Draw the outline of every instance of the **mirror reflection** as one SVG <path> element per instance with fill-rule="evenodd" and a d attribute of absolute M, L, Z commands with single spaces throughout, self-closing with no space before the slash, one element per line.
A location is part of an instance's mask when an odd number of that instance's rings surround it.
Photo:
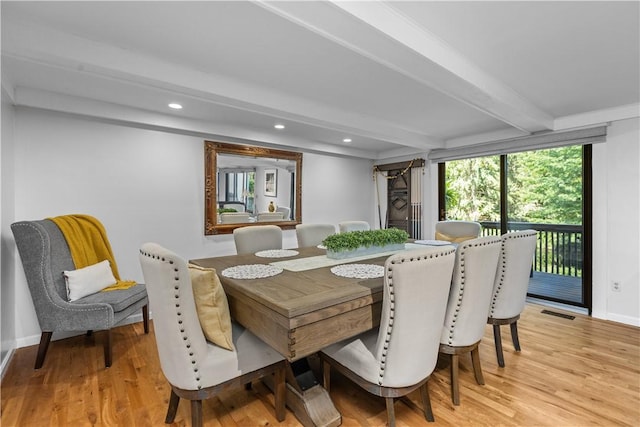
<path fill-rule="evenodd" d="M 285 228 L 292 228 L 301 221 L 300 202 L 300 183 L 302 154 L 280 150 L 205 141 L 205 191 L 206 195 L 205 212 L 206 223 L 205 234 L 218 234 L 231 233 L 236 227 L 254 224 L 275 224 Z"/>

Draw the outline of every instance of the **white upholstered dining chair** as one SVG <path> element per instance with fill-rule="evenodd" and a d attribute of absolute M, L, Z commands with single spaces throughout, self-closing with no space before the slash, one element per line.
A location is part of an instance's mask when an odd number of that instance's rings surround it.
<path fill-rule="evenodd" d="M 261 212 L 257 214 L 257 222 L 279 221 L 283 221 L 283 213 L 281 212 Z"/>
<path fill-rule="evenodd" d="M 385 398 L 389 426 L 395 426 L 394 398 L 403 396 L 420 387 L 425 418 L 430 421 L 434 421 L 430 403 L 427 383 L 436 364 L 441 331 L 451 280 L 456 250 L 451 246 L 442 246 L 401 253 L 389 257 L 384 264 L 384 284 L 381 320 L 379 327 L 323 349 L 319 355 L 322 361 L 324 386 L 328 391 L 330 387 L 330 369 L 333 368 L 369 392 Z"/>
<path fill-rule="evenodd" d="M 499 236 L 489 236 L 470 240 L 459 244 L 456 253 L 456 259 L 444 323 L 441 333 L 440 352 L 450 356 L 451 397 L 454 405 L 460 405 L 458 380 L 459 362 L 459 355 L 470 352 L 476 383 L 483 385 L 484 381 L 481 369 L 478 346 L 484 334 L 489 302 L 491 297 L 502 240 Z"/>
<path fill-rule="evenodd" d="M 323 240 L 330 235 L 335 234 L 336 230 L 334 224 L 296 224 L 296 235 L 298 243 L 298 247 L 305 247 L 316 246 L 322 243 Z"/>
<path fill-rule="evenodd" d="M 226 349 L 206 341 L 196 309 L 190 273 L 187 263 L 177 255 L 155 243 L 145 243 L 140 250 L 139 258 L 146 283 L 152 313 L 157 347 L 162 371 L 171 386 L 171 393 L 165 422 L 169 424 L 174 422 L 180 398 L 189 399 L 191 403 L 192 426 L 199 427 L 203 423 L 202 401 L 232 387 L 239 387 L 266 376 L 274 375 L 275 412 L 278 422 L 285 419 L 285 376 L 286 362 L 282 356 L 250 332 L 233 322 L 231 326 L 233 350 Z"/>
<path fill-rule="evenodd" d="M 282 214 L 282 219 L 289 222 L 291 214 L 291 210 L 289 207 L 283 206 L 278 206 L 275 212 L 283 213 Z"/>
<path fill-rule="evenodd" d="M 250 214 L 246 212 L 224 212 L 219 214 L 220 223 L 224 224 L 241 223 L 250 223 Z"/>
<path fill-rule="evenodd" d="M 370 230 L 370 226 L 368 222 L 364 221 L 357 221 L 343 221 L 338 224 L 339 232 L 341 233 L 345 232 L 358 231 L 365 231 Z"/>
<path fill-rule="evenodd" d="M 282 231 L 278 226 L 272 225 L 254 225 L 250 226 L 238 228 L 233 231 L 235 246 L 238 254 L 251 254 L 263 250 L 278 249 L 282 249 Z"/>
<path fill-rule="evenodd" d="M 467 240 L 478 238 L 481 232 L 481 226 L 478 222 L 450 220 L 448 221 L 440 221 L 435 224 L 435 239 L 447 241 L 454 243 L 460 243 Z"/>
<path fill-rule="evenodd" d="M 517 322 L 524 308 L 525 304 L 532 264 L 536 246 L 537 234 L 536 230 L 525 230 L 521 231 L 511 232 L 502 235 L 502 249 L 494 284 L 487 322 L 493 326 L 494 340 L 499 367 L 505 367 L 502 344 L 500 325 L 510 324 L 511 336 L 514 347 L 517 352 L 521 350 L 518 337 Z"/>

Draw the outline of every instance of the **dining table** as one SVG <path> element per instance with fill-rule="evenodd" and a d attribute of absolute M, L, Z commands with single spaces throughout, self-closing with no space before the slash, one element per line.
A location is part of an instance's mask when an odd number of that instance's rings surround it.
<path fill-rule="evenodd" d="M 232 318 L 283 355 L 288 360 L 287 379 L 287 404 L 304 426 L 336 426 L 341 424 L 341 417 L 326 391 L 315 378 L 307 362 L 307 358 L 327 346 L 376 327 L 380 321 L 383 285 L 382 271 L 386 259 L 399 250 L 369 254 L 353 258 L 335 259 L 327 257 L 326 250 L 320 246 L 262 251 L 252 254 L 232 255 L 189 260 L 194 264 L 216 270 L 226 294 Z M 425 246 L 408 241 L 404 250 L 412 250 Z"/>

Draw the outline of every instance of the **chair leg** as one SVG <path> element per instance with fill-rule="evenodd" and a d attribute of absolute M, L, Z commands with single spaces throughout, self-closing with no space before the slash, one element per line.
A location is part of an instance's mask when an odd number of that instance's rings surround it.
<path fill-rule="evenodd" d="M 510 324 L 511 334 L 514 347 L 516 351 L 520 352 L 521 350 L 519 342 L 517 326 L 517 321 L 514 321 L 514 322 Z"/>
<path fill-rule="evenodd" d="M 503 353 L 502 344 L 500 325 L 493 324 L 493 328 L 494 338 L 496 353 L 498 364 L 501 368 L 505 366 Z"/>
<path fill-rule="evenodd" d="M 88 337 L 92 336 L 93 334 L 93 330 L 87 330 L 86 335 Z"/>
<path fill-rule="evenodd" d="M 386 397 L 385 399 L 387 412 L 388 426 L 391 427 L 395 427 L 395 416 L 394 403 L 394 399 L 391 397 Z"/>
<path fill-rule="evenodd" d="M 459 355 L 455 354 L 452 354 L 450 364 L 451 387 L 451 391 L 452 401 L 455 406 L 460 405 L 459 392 L 459 384 L 458 380 L 459 372 Z"/>
<path fill-rule="evenodd" d="M 192 427 L 202 427 L 203 423 L 202 404 L 202 400 L 191 400 L 191 409 Z"/>
<path fill-rule="evenodd" d="M 325 360 L 322 365 L 323 382 L 323 386 L 328 393 L 330 390 L 330 370 L 331 368 L 329 363 Z"/>
<path fill-rule="evenodd" d="M 105 331 L 104 345 L 104 349 L 105 367 L 110 367 L 112 363 L 112 356 L 111 335 L 111 330 L 109 329 Z"/>
<path fill-rule="evenodd" d="M 40 343 L 39 345 L 34 369 L 39 369 L 42 367 L 52 336 L 52 332 L 42 332 L 41 337 Z"/>
<path fill-rule="evenodd" d="M 172 389 L 171 391 L 168 408 L 165 420 L 165 424 L 170 424 L 174 422 L 178 407 L 180 398 Z"/>
<path fill-rule="evenodd" d="M 145 335 L 149 333 L 149 322 L 148 305 L 145 305 L 142 307 L 143 321 Z"/>
<path fill-rule="evenodd" d="M 476 380 L 478 384 L 483 385 L 485 384 L 481 368 L 480 360 L 479 347 L 480 346 L 476 346 L 471 352 L 472 363 Z"/>
<path fill-rule="evenodd" d="M 280 422 L 284 421 L 285 417 L 286 389 L 285 379 L 286 375 L 285 367 L 284 366 L 275 372 L 274 387 L 275 407 L 276 419 Z"/>
<path fill-rule="evenodd" d="M 430 422 L 435 422 L 434 416 L 432 410 L 430 399 L 428 385 L 428 380 L 421 388 L 421 394 L 424 411 L 425 419 Z"/>

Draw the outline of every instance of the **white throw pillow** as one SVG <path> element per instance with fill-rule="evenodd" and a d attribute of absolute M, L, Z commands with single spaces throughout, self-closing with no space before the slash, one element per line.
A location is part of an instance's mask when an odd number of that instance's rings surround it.
<path fill-rule="evenodd" d="M 108 259 L 96 264 L 72 271 L 62 271 L 65 278 L 68 300 L 73 301 L 94 293 L 98 292 L 107 287 L 113 285 L 117 282 L 113 274 Z"/>

